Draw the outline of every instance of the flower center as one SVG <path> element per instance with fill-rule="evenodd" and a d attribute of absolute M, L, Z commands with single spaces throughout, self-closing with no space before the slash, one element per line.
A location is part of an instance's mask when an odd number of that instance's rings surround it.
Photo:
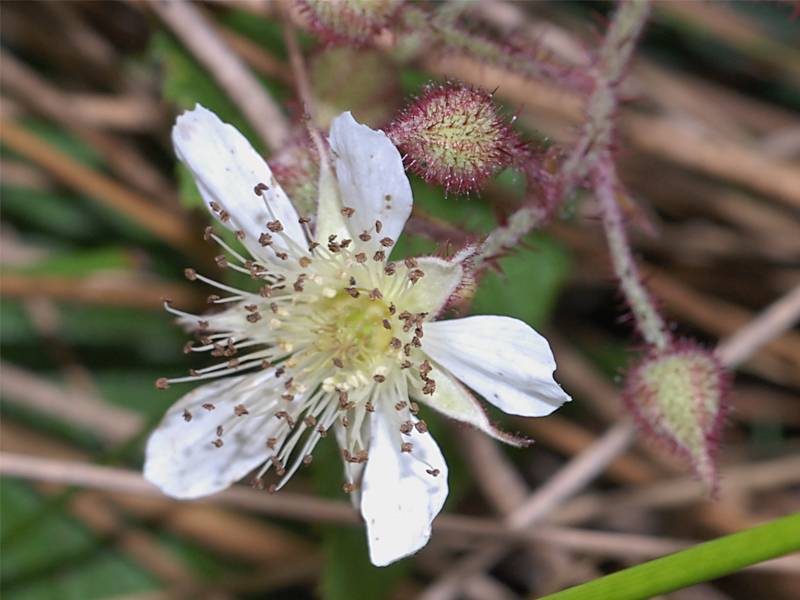
<path fill-rule="evenodd" d="M 318 329 L 319 351 L 333 353 L 335 360 L 340 361 L 342 367 L 349 369 L 363 369 L 374 365 L 384 356 L 392 338 L 392 333 L 385 325 L 390 317 L 389 309 L 382 299 L 372 299 L 365 294 L 354 297 L 343 291 L 338 293 L 332 298 L 324 298 L 317 302 L 318 314 L 322 317 L 323 325 Z"/>

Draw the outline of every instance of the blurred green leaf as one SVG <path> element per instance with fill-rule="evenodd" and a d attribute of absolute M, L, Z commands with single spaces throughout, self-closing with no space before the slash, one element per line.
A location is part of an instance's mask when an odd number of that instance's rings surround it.
<path fill-rule="evenodd" d="M 97 232 L 97 221 L 92 213 L 83 209 L 83 200 L 65 195 L 61 192 L 57 192 L 12 186 L 2 186 L 2 211 L 3 219 L 12 219 L 18 226 L 34 228 L 42 236 L 55 236 L 73 239 L 87 239 Z"/>
<path fill-rule="evenodd" d="M 129 252 L 120 248 L 100 248 L 88 250 L 56 253 L 32 264 L 9 269 L 11 271 L 33 275 L 71 276 L 77 277 L 88 275 L 101 271 L 117 271 L 130 269 L 133 265 L 133 261 Z"/>
<path fill-rule="evenodd" d="M 3 584 L 2 595 L 5 600 L 49 600 L 55 598 L 62 600 L 89 600 L 116 595 L 139 593 L 156 589 L 157 583 L 149 574 L 102 543 L 76 522 L 60 514 L 45 513 L 33 530 L 13 543 L 3 545 L 3 559 L 0 563 Z M 26 485 L 5 479 L 0 489 L 0 502 L 3 518 L 0 522 L 0 534 L 4 537 L 13 526 L 41 509 L 45 501 Z"/>
<path fill-rule="evenodd" d="M 535 327 L 539 326 L 546 322 L 553 309 L 559 292 L 569 274 L 571 263 L 568 255 L 561 245 L 544 235 L 538 234 L 524 238 L 528 248 L 519 248 L 499 261 L 502 273 L 489 271 L 481 281 L 473 302 L 471 312 L 477 314 L 494 314 L 515 317 L 524 321 Z"/>

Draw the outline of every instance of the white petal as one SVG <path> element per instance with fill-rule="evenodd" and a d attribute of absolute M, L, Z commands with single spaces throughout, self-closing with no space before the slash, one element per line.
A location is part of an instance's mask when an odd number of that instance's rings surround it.
<path fill-rule="evenodd" d="M 147 443 L 144 476 L 168 495 L 176 498 L 187 499 L 200 497 L 221 491 L 267 460 L 272 452 L 264 444 L 281 421 L 272 417 L 272 412 L 264 413 L 269 401 L 264 399 L 264 387 L 273 374 L 259 373 L 250 375 L 220 379 L 197 388 L 185 395 L 170 408 L 157 428 L 151 435 Z M 211 443 L 217 438 L 216 431 L 218 426 L 223 426 L 223 445 L 218 448 Z M 236 416 L 233 408 L 242 403 L 252 414 Z M 213 404 L 213 411 L 202 407 L 205 403 Z M 192 416 L 188 422 L 184 417 L 185 410 Z"/>
<path fill-rule="evenodd" d="M 507 433 L 497 428 L 490 422 L 484 409 L 473 395 L 457 380 L 445 371 L 434 366 L 428 375 L 436 384 L 433 394 L 423 394 L 422 389 L 424 382 L 418 378 L 410 385 L 410 392 L 413 398 L 427 405 L 446 416 L 471 425 L 479 429 L 497 440 L 516 446 L 525 446 L 529 444 L 530 440 Z"/>
<path fill-rule="evenodd" d="M 431 532 L 431 522 L 442 508 L 448 492 L 447 481 L 447 466 L 438 447 L 430 434 L 415 431 L 409 436 L 401 436 L 395 415 L 388 414 L 392 407 L 377 407 L 371 418 L 371 439 L 368 459 L 362 482 L 361 512 L 366 523 L 371 562 L 377 566 L 384 566 L 415 552 L 427 543 Z M 411 452 L 401 453 L 400 446 L 404 440 L 414 444 Z M 427 472 L 438 469 L 437 476 Z"/>
<path fill-rule="evenodd" d="M 194 110 L 185 112 L 178 117 L 172 131 L 172 138 L 177 156 L 192 171 L 199 190 L 208 206 L 214 200 L 230 215 L 230 221 L 224 224 L 231 229 L 244 231 L 247 237 L 244 243 L 255 256 L 270 260 L 273 254 L 258 243 L 259 234 L 266 232 L 266 223 L 278 219 L 284 227 L 284 234 L 302 249 L 307 247 L 304 233 L 298 221 L 298 215 L 288 198 L 274 178 L 266 162 L 252 147 L 243 135 L 231 125 L 224 123 L 212 112 L 197 104 Z M 255 186 L 261 183 L 268 185 L 268 190 L 262 193 L 269 206 L 269 211 L 264 199 L 255 194 Z M 280 250 L 287 250 L 287 245 L 281 235 L 273 235 L 274 243 Z"/>
<path fill-rule="evenodd" d="M 340 196 L 339 185 L 329 165 L 323 159 L 321 163 L 318 187 L 319 191 L 315 224 L 315 240 L 322 242 L 328 240 L 329 236 L 335 235 L 341 240 L 351 236 L 342 212 L 343 205 Z"/>
<path fill-rule="evenodd" d="M 356 211 L 346 222 L 354 239 L 365 230 L 371 233 L 376 241 L 385 237 L 397 240 L 411 212 L 412 204 L 411 188 L 403 166 L 399 151 L 382 131 L 377 131 L 356 122 L 348 111 L 333 120 L 330 132 L 330 144 L 333 151 L 335 169 L 341 194 L 341 200 L 344 205 Z M 381 233 L 375 232 L 375 223 L 378 219 L 382 225 Z"/>
<path fill-rule="evenodd" d="M 415 260 L 418 266 L 408 269 L 404 264 L 397 267 L 398 277 L 407 277 L 409 270 L 419 269 L 425 274 L 414 283 L 404 295 L 402 301 L 403 308 L 414 313 L 425 312 L 434 317 L 461 285 L 465 275 L 462 265 L 456 261 L 449 261 L 434 257 L 422 257 Z"/>
<path fill-rule="evenodd" d="M 524 322 L 512 318 L 499 316 L 475 316 L 466 318 L 425 324 L 421 348 L 434 360 L 475 391 L 507 413 L 525 416 L 543 416 L 551 413 L 570 398 L 554 380 L 555 360 L 546 340 Z"/>

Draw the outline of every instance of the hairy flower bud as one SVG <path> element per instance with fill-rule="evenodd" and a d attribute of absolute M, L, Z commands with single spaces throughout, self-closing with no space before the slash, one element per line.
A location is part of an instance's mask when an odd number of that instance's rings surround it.
<path fill-rule="evenodd" d="M 391 124 L 388 135 L 404 154 L 407 167 L 429 182 L 444 186 L 447 191 L 464 192 L 477 190 L 491 176 L 501 169 L 519 161 L 526 151 L 524 146 L 506 121 L 499 115 L 491 95 L 481 89 L 460 85 L 431 86 Z"/>
<path fill-rule="evenodd" d="M 693 342 L 683 342 L 662 352 L 652 353 L 628 373 L 624 398 L 625 402 L 643 428 L 669 444 L 690 461 L 696 474 L 706 485 L 710 493 L 715 493 L 718 480 L 717 466 L 715 461 L 719 435 L 727 407 L 728 376 L 715 356 Z"/>
<path fill-rule="evenodd" d="M 405 0 L 299 0 L 300 7 L 308 16 L 310 26 L 313 32 L 326 41 L 332 43 L 361 45 L 390 24 L 390 23 Z"/>

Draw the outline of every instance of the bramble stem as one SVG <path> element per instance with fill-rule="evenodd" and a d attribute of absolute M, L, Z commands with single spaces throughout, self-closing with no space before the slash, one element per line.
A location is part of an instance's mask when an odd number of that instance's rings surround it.
<path fill-rule="evenodd" d="M 737 571 L 747 566 L 794 552 L 800 551 L 800 512 L 760 526 L 710 541 L 673 554 L 641 564 L 544 597 L 539 600 L 598 600 L 604 598 L 613 598 L 617 600 L 637 600 L 654 597 L 701 582 L 711 580 Z"/>
<path fill-rule="evenodd" d="M 633 314 L 636 327 L 643 339 L 650 345 L 662 351 L 669 345 L 670 335 L 664 320 L 656 308 L 653 299 L 643 284 L 632 254 L 620 208 L 616 199 L 616 189 L 617 183 L 615 167 L 608 153 L 597 162 L 593 172 L 593 179 L 596 197 L 602 213 L 602 218 L 614 270 L 625 298 Z"/>

